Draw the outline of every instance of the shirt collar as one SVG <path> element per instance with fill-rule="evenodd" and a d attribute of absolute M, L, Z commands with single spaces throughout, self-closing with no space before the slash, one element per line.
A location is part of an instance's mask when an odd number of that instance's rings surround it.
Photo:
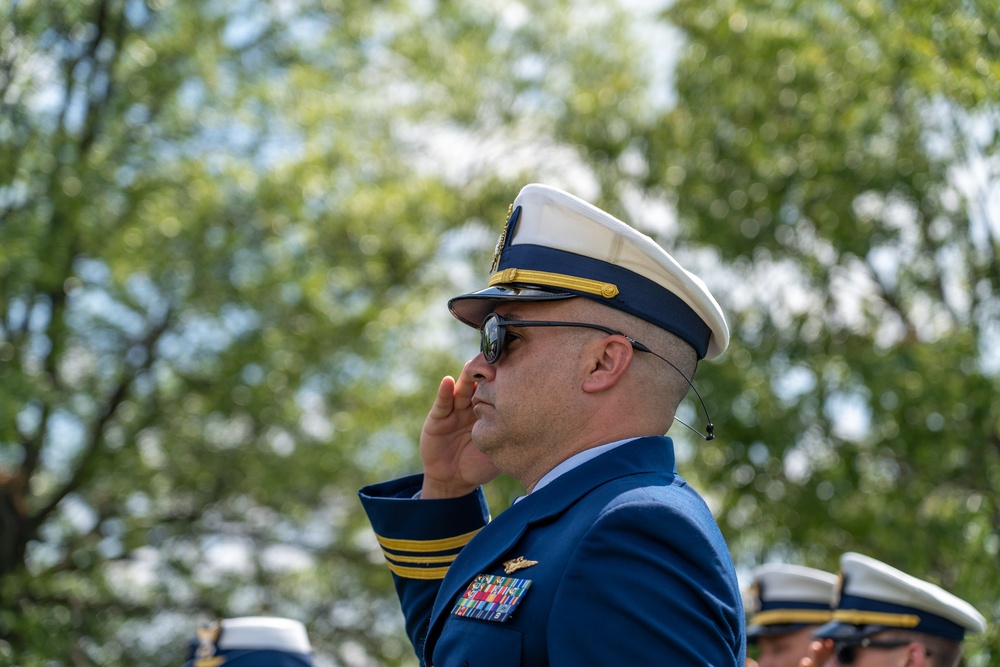
<path fill-rule="evenodd" d="M 602 445 L 591 448 L 578 453 L 561 462 L 542 477 L 532 490 L 532 493 L 536 492 L 562 475 L 596 457 L 618 447 L 639 438 L 633 437 Z"/>

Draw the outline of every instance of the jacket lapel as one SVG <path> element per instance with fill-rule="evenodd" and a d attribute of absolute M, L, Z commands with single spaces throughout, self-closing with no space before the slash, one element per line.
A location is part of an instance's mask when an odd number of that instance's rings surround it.
<path fill-rule="evenodd" d="M 436 640 L 459 592 L 465 589 L 474 577 L 493 568 L 494 562 L 505 555 L 531 524 L 561 512 L 598 486 L 612 479 L 645 471 L 676 472 L 671 440 L 664 437 L 649 437 L 630 442 L 572 469 L 542 489 L 527 496 L 497 516 L 466 545 L 452 564 L 438 592 L 428 628 L 425 650 L 426 665 L 432 664 L 431 657 Z"/>
<path fill-rule="evenodd" d="M 428 639 L 441 631 L 439 625 L 451 610 L 455 596 L 477 575 L 489 569 L 495 559 L 509 550 L 520 537 L 534 517 L 528 497 L 513 505 L 493 520 L 463 548 L 450 567 L 437 594 L 429 626 Z M 487 539 L 479 539 L 483 531 L 489 531 Z M 428 653 L 427 664 L 432 664 Z M 431 642 L 427 641 L 425 646 L 431 646 Z"/>

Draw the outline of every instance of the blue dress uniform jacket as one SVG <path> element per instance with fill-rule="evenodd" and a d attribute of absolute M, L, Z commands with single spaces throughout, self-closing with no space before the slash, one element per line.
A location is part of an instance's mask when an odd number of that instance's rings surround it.
<path fill-rule="evenodd" d="M 460 499 L 413 500 L 422 483 L 420 474 L 363 488 L 359 494 L 393 574 L 408 633 L 422 664 L 436 667 L 593 666 L 652 665 L 745 667 L 745 630 L 743 609 L 735 571 L 723 537 L 702 498 L 676 473 L 671 439 L 656 436 L 629 442 L 582 464 L 511 506 L 491 522 L 481 489 Z M 481 579 L 479 589 L 489 582 L 512 583 L 515 595 L 477 601 L 477 576 L 494 574 L 502 579 Z M 486 615 L 464 614 L 462 606 L 486 605 Z"/>

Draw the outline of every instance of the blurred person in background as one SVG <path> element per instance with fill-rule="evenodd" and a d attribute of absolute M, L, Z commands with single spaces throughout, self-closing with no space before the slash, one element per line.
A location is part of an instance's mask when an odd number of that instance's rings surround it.
<path fill-rule="evenodd" d="M 760 667 L 798 667 L 801 659 L 807 656 L 810 645 L 813 641 L 813 632 L 832 619 L 831 604 L 839 582 L 836 575 L 812 568 L 789 564 L 774 563 L 760 566 L 753 571 L 751 584 L 747 591 L 746 602 L 748 621 L 747 635 L 748 643 L 756 646 L 756 664 Z"/>
<path fill-rule="evenodd" d="M 818 629 L 808 657 L 800 661 L 800 667 L 834 667 L 850 665 L 857 667 L 958 667 L 962 656 L 962 643 L 967 632 L 983 632 L 986 628 L 985 619 L 972 605 L 939 587 L 902 572 L 884 563 L 861 554 L 848 552 L 841 557 L 841 575 L 831 622 Z"/>
<path fill-rule="evenodd" d="M 184 667 L 309 667 L 313 664 L 311 646 L 305 626 L 300 622 L 292 619 L 273 617 L 240 617 L 224 619 L 206 624 L 198 628 L 197 637 L 191 644 Z"/>

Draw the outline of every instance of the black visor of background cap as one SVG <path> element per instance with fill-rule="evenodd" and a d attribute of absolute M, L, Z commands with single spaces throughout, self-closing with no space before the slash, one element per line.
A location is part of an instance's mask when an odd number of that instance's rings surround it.
<path fill-rule="evenodd" d="M 886 630 L 905 629 L 961 642 L 967 632 L 983 632 L 986 627 L 985 618 L 969 603 L 933 584 L 916 578 L 881 562 L 861 554 L 849 552 L 842 555 L 840 581 L 831 622 L 818 629 L 813 636 L 841 640 L 852 640 L 865 638 Z"/>
<path fill-rule="evenodd" d="M 839 579 L 836 575 L 813 568 L 789 564 L 774 563 L 758 566 L 753 572 L 753 580 L 743 597 L 748 619 L 747 636 L 749 641 L 756 641 L 757 637 L 786 635 L 806 627 L 818 626 L 830 621 L 832 617 L 832 603 Z"/>
<path fill-rule="evenodd" d="M 494 255 L 487 288 L 452 298 L 448 305 L 454 317 L 477 330 L 500 301 L 544 301 L 584 297 L 631 314 L 670 331 L 692 345 L 702 359 L 718 357 L 728 345 L 729 331 L 723 312 L 703 281 L 683 267 L 654 240 L 600 209 L 568 193 L 542 184 L 525 185 L 515 200 Z"/>
<path fill-rule="evenodd" d="M 223 619 L 198 628 L 197 638 L 190 646 L 186 667 L 311 667 L 313 663 L 311 646 L 305 626 L 299 621 L 286 618 L 260 616 Z"/>

